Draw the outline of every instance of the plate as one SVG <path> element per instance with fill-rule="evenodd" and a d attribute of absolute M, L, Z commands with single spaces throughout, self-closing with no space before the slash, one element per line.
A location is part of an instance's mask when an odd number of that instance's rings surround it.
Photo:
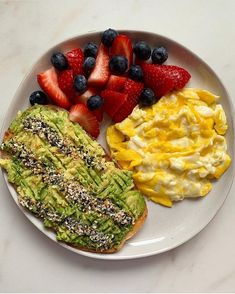
<path fill-rule="evenodd" d="M 56 241 L 54 233 L 44 228 L 42 222 L 26 211 L 21 208 L 17 201 L 17 195 L 13 187 L 8 182 L 4 171 L 4 177 L 11 194 L 17 205 L 30 221 L 42 232 L 51 239 L 65 248 L 82 255 L 94 258 L 110 260 L 129 259 L 144 257 L 161 253 L 176 247 L 190 239 L 202 230 L 211 220 L 214 217 L 225 200 L 230 190 L 235 172 L 235 165 L 233 160 L 231 166 L 221 178 L 219 181 L 213 183 L 213 189 L 206 197 L 195 200 L 185 200 L 176 204 L 170 209 L 151 202 L 147 200 L 147 204 L 149 212 L 146 222 L 140 231 L 131 239 L 127 241 L 125 245 L 119 252 L 112 254 L 99 254 L 91 253 L 75 249 L 65 244 Z M 234 113 L 232 101 L 219 78 L 209 66 L 197 56 L 185 47 L 174 41 L 162 36 L 153 33 L 132 31 L 120 31 L 128 34 L 133 41 L 144 40 L 152 46 L 163 45 L 168 49 L 169 55 L 168 64 L 172 64 L 184 67 L 191 73 L 192 77 L 188 87 L 199 87 L 213 92 L 221 97 L 220 101 L 226 113 L 229 128 L 226 136 L 228 145 L 228 152 L 234 159 Z M 40 57 L 20 85 L 11 103 L 6 115 L 2 129 L 1 138 L 11 122 L 15 117 L 18 110 L 25 110 L 28 106 L 28 97 L 34 90 L 39 89 L 36 79 L 36 74 L 46 69 L 51 66 L 50 61 L 51 54 L 55 51 L 67 51 L 78 46 L 82 46 L 89 41 L 100 42 L 100 32 L 96 32 L 75 37 L 67 40 L 53 47 Z M 100 137 L 98 139 L 105 149 L 107 149 L 105 138 L 105 130 L 110 121 L 106 120 L 102 125 Z"/>

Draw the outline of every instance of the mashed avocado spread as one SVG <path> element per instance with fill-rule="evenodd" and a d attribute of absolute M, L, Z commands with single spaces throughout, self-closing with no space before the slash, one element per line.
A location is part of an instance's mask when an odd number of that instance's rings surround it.
<path fill-rule="evenodd" d="M 107 159 L 104 151 L 98 142 L 89 137 L 79 124 L 69 121 L 67 111 L 55 109 L 51 107 L 36 105 L 23 112 L 19 112 L 16 118 L 12 123 L 1 147 L 8 156 L 0 160 L 0 164 L 7 172 L 9 182 L 15 184 L 20 204 L 38 217 L 43 219 L 45 226 L 54 230 L 58 240 L 90 250 L 103 251 L 113 248 L 117 248 L 128 233 L 133 227 L 136 221 L 145 211 L 145 200 L 139 191 L 133 189 L 132 172 L 118 169 L 113 162 Z"/>

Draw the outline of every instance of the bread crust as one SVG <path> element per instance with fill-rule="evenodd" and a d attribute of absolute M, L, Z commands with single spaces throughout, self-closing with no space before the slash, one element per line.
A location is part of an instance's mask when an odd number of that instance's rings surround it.
<path fill-rule="evenodd" d="M 106 250 L 98 250 L 100 249 L 94 250 L 85 247 L 73 245 L 69 243 L 63 242 L 64 243 L 69 246 L 80 250 L 88 252 L 97 253 L 107 254 L 114 253 L 120 250 L 124 245 L 126 241 L 134 236 L 139 230 L 143 225 L 147 217 L 148 213 L 147 205 L 145 205 L 145 209 L 143 213 L 135 222 L 131 231 L 129 231 L 118 247 L 113 248 Z M 8 140 L 9 140 L 13 135 L 9 128 L 5 133 L 3 138 L 3 142 L 7 141 Z M 0 158 L 3 159 L 9 158 L 8 154 L 0 149 Z M 48 105 L 46 106 L 56 111 L 62 110 L 67 111 L 59 107 L 52 105 Z M 111 156 L 103 149 L 105 153 L 105 159 L 108 160 L 112 160 Z M 123 169 L 117 164 L 119 163 L 114 162 L 114 163 L 118 168 Z M 93 141 L 95 139 L 91 137 Z M 135 185 L 134 187 L 136 189 L 137 189 Z M 13 185 L 14 187 L 15 189 L 15 185 Z"/>

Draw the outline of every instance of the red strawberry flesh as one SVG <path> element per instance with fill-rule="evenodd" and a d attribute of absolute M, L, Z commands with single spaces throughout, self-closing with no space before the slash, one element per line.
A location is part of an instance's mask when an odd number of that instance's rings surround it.
<path fill-rule="evenodd" d="M 108 80 L 110 75 L 109 64 L 109 49 L 106 47 L 101 43 L 99 47 L 98 52 L 96 59 L 96 64 L 93 70 L 88 79 L 88 83 L 90 86 L 99 87 L 104 87 Z"/>
<path fill-rule="evenodd" d="M 122 106 L 115 114 L 113 118 L 113 119 L 115 122 L 119 122 L 126 118 L 132 111 L 134 108 L 138 103 L 141 92 L 144 86 L 143 83 L 134 81 L 128 78 L 124 86 L 123 93 L 128 95 L 127 99 L 126 100 L 122 105 Z"/>
<path fill-rule="evenodd" d="M 162 65 L 158 65 L 148 64 L 146 63 L 141 65 L 143 70 L 145 86 L 151 88 L 154 92 L 156 96 L 158 98 L 169 93 L 170 91 L 182 89 L 189 80 L 191 76 L 186 70 L 182 68 L 177 66 Z"/>
<path fill-rule="evenodd" d="M 83 104 L 76 104 L 71 107 L 69 113 L 69 118 L 71 121 L 79 123 L 85 130 L 88 133 L 95 138 L 97 138 L 99 134 L 100 130 L 99 129 L 99 123 L 94 114 Z"/>
<path fill-rule="evenodd" d="M 110 51 L 111 56 L 117 55 L 121 55 L 126 57 L 128 61 L 128 68 L 133 62 L 133 52 L 132 43 L 128 36 L 123 34 L 119 34 L 114 40 Z"/>
<path fill-rule="evenodd" d="M 49 97 L 51 98 L 52 102 L 61 107 L 67 109 L 71 106 L 71 103 L 66 95 L 59 87 L 57 74 L 54 68 L 53 67 L 37 75 L 37 80 L 40 86 Z"/>
<path fill-rule="evenodd" d="M 73 82 L 74 76 L 73 70 L 69 69 L 70 70 L 66 70 L 58 72 L 58 84 L 60 88 L 66 95 L 70 100 L 72 104 L 73 103 L 76 101 L 77 94 L 73 86 Z"/>
<path fill-rule="evenodd" d="M 102 122 L 103 118 L 103 111 L 104 113 L 103 107 L 101 107 L 92 111 L 91 112 L 95 115 L 96 119 L 100 122 Z"/>
<path fill-rule="evenodd" d="M 101 95 L 104 100 L 104 110 L 112 119 L 114 116 L 122 106 L 124 104 L 128 97 L 127 98 L 127 94 L 120 93 L 112 90 L 107 89 L 103 91 L 102 90 Z"/>
<path fill-rule="evenodd" d="M 75 75 L 78 74 L 83 74 L 83 68 L 84 56 L 83 52 L 81 48 L 76 48 L 66 53 L 66 57 L 68 61 L 70 67 L 73 71 Z"/>
<path fill-rule="evenodd" d="M 82 94 L 76 97 L 76 103 L 82 103 L 86 105 L 87 101 L 91 96 L 96 95 L 98 91 L 94 88 L 90 88 L 92 87 L 89 88 Z"/>
<path fill-rule="evenodd" d="M 111 75 L 106 86 L 106 89 L 108 89 L 120 92 L 123 90 L 125 82 L 126 82 L 127 78 L 122 76 Z"/>

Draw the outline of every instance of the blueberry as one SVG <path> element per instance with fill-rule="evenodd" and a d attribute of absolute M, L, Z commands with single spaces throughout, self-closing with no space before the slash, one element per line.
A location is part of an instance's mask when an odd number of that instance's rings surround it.
<path fill-rule="evenodd" d="M 135 55 L 141 60 L 145 60 L 149 59 L 149 58 L 151 54 L 151 49 L 149 45 L 145 42 L 144 41 L 140 41 L 136 43 L 135 44 L 133 48 Z"/>
<path fill-rule="evenodd" d="M 112 43 L 117 35 L 118 35 L 118 32 L 114 30 L 109 28 L 109 29 L 104 31 L 102 35 L 101 40 L 104 45 L 108 47 L 111 47 Z"/>
<path fill-rule="evenodd" d="M 113 74 L 119 75 L 124 74 L 128 67 L 128 61 L 126 57 L 119 55 L 114 55 L 110 60 L 109 65 L 110 69 Z"/>
<path fill-rule="evenodd" d="M 87 81 L 85 77 L 86 76 L 80 75 L 76 75 L 74 79 L 74 88 L 80 93 L 82 93 L 86 91 L 87 87 Z"/>
<path fill-rule="evenodd" d="M 141 93 L 140 98 L 140 102 L 141 106 L 150 106 L 156 102 L 156 99 L 153 91 L 149 88 L 144 88 Z"/>
<path fill-rule="evenodd" d="M 87 57 L 92 57 L 96 58 L 97 54 L 98 48 L 96 44 L 92 42 L 90 42 L 86 44 L 84 48 L 84 56 Z"/>
<path fill-rule="evenodd" d="M 156 64 L 160 64 L 164 63 L 167 59 L 168 57 L 168 53 L 165 47 L 161 46 L 160 47 L 154 48 L 151 56 L 152 60 L 153 63 Z"/>
<path fill-rule="evenodd" d="M 90 111 L 91 109 L 91 111 L 96 109 L 102 106 L 104 102 L 102 97 L 101 97 L 98 95 L 94 95 L 90 97 L 87 101 L 87 106 Z"/>
<path fill-rule="evenodd" d="M 29 100 L 31 105 L 38 104 L 47 104 L 48 99 L 46 94 L 44 92 L 40 91 L 35 91 L 30 95 Z"/>
<path fill-rule="evenodd" d="M 53 55 L 51 57 L 51 62 L 53 66 L 57 69 L 61 71 L 67 69 L 68 67 L 68 62 L 64 54 L 60 52 L 55 52 L 57 53 L 53 53 Z"/>
<path fill-rule="evenodd" d="M 86 74 L 89 75 L 92 69 L 94 68 L 96 61 L 94 57 L 88 57 L 84 60 L 83 67 L 83 68 Z"/>
<path fill-rule="evenodd" d="M 139 81 L 141 81 L 143 78 L 143 73 L 142 68 L 138 65 L 132 65 L 129 70 L 129 77 L 134 80 Z"/>

